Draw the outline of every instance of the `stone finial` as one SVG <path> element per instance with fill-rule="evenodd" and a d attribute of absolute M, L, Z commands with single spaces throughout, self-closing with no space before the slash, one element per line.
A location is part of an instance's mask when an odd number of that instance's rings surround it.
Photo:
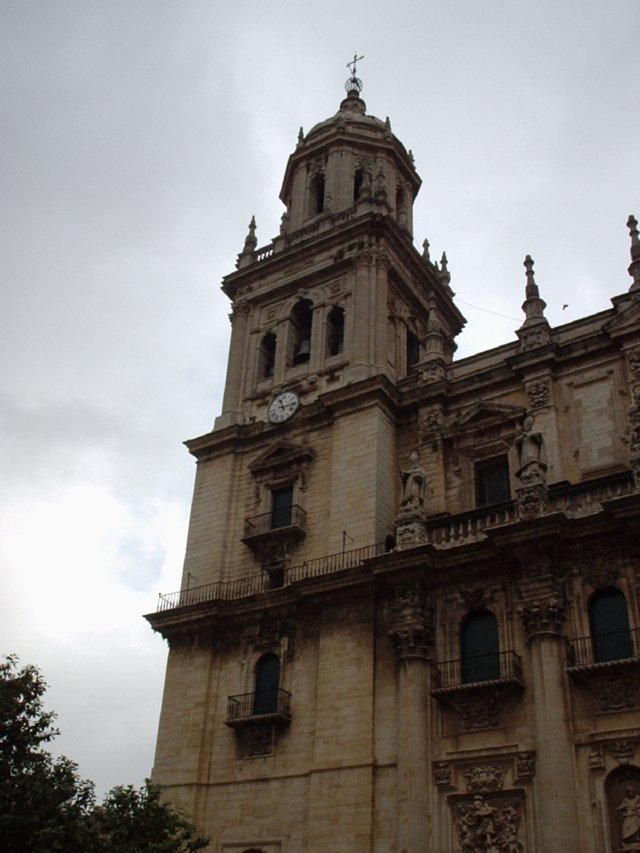
<path fill-rule="evenodd" d="M 544 314 L 546 304 L 540 296 L 539 289 L 534 276 L 534 262 L 530 255 L 526 255 L 524 262 L 526 273 L 525 300 L 522 304 L 522 309 L 525 314 L 525 321 L 517 332 L 521 345 L 521 350 L 529 350 L 548 344 L 551 340 L 550 328 Z"/>
<path fill-rule="evenodd" d="M 629 230 L 631 238 L 631 263 L 628 269 L 629 275 L 633 278 L 633 282 L 630 288 L 630 292 L 635 292 L 640 290 L 640 242 L 638 228 L 638 223 L 634 216 L 630 215 L 627 222 L 627 226 Z"/>
<path fill-rule="evenodd" d="M 445 252 L 443 251 L 440 263 L 440 278 L 444 283 L 448 285 L 450 283 L 451 277 L 450 273 L 448 269 L 448 260 Z"/>
<path fill-rule="evenodd" d="M 242 252 L 239 254 L 236 266 L 238 268 L 244 267 L 253 262 L 257 245 L 255 216 L 252 217 L 248 227 L 248 234 L 247 234 Z"/>
<path fill-rule="evenodd" d="M 540 296 L 539 289 L 536 283 L 533 270 L 534 262 L 530 255 L 527 255 L 523 263 L 525 267 L 526 273 L 525 302 L 521 305 L 526 317 L 524 325 L 528 325 L 544 319 L 544 309 L 547 305 Z"/>
<path fill-rule="evenodd" d="M 245 237 L 244 251 L 250 250 L 254 252 L 257 246 L 256 229 L 256 225 L 255 216 L 252 216 L 251 220 L 248 227 L 248 233 L 246 239 Z"/>
<path fill-rule="evenodd" d="M 423 251 L 422 255 L 425 260 L 430 261 L 430 254 L 429 249 L 430 245 L 428 240 L 426 239 L 425 239 L 422 244 L 423 248 Z"/>
<path fill-rule="evenodd" d="M 304 142 L 304 133 L 302 125 L 299 129 L 299 131 L 297 139 L 297 147 L 300 147 Z"/>
<path fill-rule="evenodd" d="M 384 133 L 385 137 L 390 138 L 391 138 L 392 134 L 391 129 L 391 124 L 388 115 L 385 119 L 384 126 Z"/>

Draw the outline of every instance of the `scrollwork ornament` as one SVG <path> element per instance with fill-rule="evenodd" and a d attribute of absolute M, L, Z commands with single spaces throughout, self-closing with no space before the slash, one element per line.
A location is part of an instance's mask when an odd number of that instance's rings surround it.
<path fill-rule="evenodd" d="M 435 762 L 433 767 L 435 784 L 440 787 L 447 787 L 452 786 L 452 769 L 450 763 L 445 761 L 438 762 Z"/>
<path fill-rule="evenodd" d="M 515 766 L 516 778 L 521 779 L 531 779 L 535 775 L 536 759 L 535 751 L 524 751 L 516 754 L 516 761 Z"/>
<path fill-rule="evenodd" d="M 632 740 L 619 740 L 607 744 L 607 749 L 615 760 L 621 765 L 629 765 L 634 756 L 635 748 L 635 742 Z"/>
<path fill-rule="evenodd" d="M 244 728 L 242 734 L 245 757 L 259 757 L 269 755 L 273 753 L 274 739 L 274 728 L 272 724 L 268 723 L 255 723 Z"/>
<path fill-rule="evenodd" d="M 550 391 L 549 380 L 546 378 L 540 378 L 533 381 L 526 386 L 526 393 L 531 408 L 538 408 L 548 405 L 550 398 Z"/>
<path fill-rule="evenodd" d="M 483 792 L 499 790 L 503 788 L 505 774 L 508 767 L 504 764 L 482 764 L 467 768 L 462 774 L 466 781 L 467 785 L 467 790 L 471 792 Z"/>
<path fill-rule="evenodd" d="M 585 551 L 581 562 L 584 567 L 582 571 L 583 576 L 583 580 L 595 589 L 602 589 L 613 585 L 620 576 L 621 571 L 618 565 L 613 551 L 607 548 L 598 547 L 588 552 Z"/>
<path fill-rule="evenodd" d="M 627 352 L 627 362 L 629 369 L 632 374 L 636 375 L 640 374 L 640 347 L 634 347 Z"/>

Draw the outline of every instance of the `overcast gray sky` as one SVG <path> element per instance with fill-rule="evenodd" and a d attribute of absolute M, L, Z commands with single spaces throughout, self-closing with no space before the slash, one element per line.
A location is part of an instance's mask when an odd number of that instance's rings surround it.
<path fill-rule="evenodd" d="M 469 324 L 459 339 L 461 356 L 510 340 L 522 317 L 525 254 L 531 253 L 550 322 L 555 325 L 604 308 L 630 285 L 627 216 L 640 213 L 637 70 L 640 12 L 639 0 L 423 0 L 419 2 L 192 0 L 0 0 L 2 130 L 0 206 L 2 239 L 0 533 L 3 591 L 0 601 L 0 648 L 42 668 L 50 684 L 48 704 L 59 712 L 60 746 L 102 790 L 118 783 L 139 783 L 151 770 L 167 648 L 140 616 L 155 608 L 157 592 L 178 589 L 194 467 L 181 441 L 208 431 L 219 411 L 228 343 L 228 303 L 219 291 L 221 277 L 232 270 L 253 213 L 261 246 L 277 233 L 282 209 L 277 192 L 298 132 L 337 112 L 353 51 L 366 55 L 358 70 L 369 114 L 390 118 L 394 132 L 413 151 L 423 185 L 415 208 L 416 244 L 428 237 L 434 255 L 447 250 L 454 289 Z"/>

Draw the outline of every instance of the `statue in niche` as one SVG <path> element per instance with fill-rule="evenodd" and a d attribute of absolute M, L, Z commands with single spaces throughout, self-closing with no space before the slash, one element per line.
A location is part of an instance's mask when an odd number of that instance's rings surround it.
<path fill-rule="evenodd" d="M 419 458 L 419 454 L 417 450 L 412 450 L 409 457 L 410 463 L 408 468 L 401 470 L 402 488 L 401 509 L 404 511 L 420 512 L 424 511 L 426 493 L 427 477 L 425 469 L 420 465 Z"/>
<path fill-rule="evenodd" d="M 616 809 L 622 813 L 622 821 L 621 836 L 624 845 L 634 844 L 640 842 L 640 796 L 632 785 L 626 788 L 624 799 Z"/>
<path fill-rule="evenodd" d="M 523 484 L 544 483 L 547 469 L 547 460 L 543 434 L 533 429 L 534 423 L 534 417 L 529 415 L 524 420 L 522 430 L 515 439 L 515 448 L 517 455 L 517 465 L 516 475 Z"/>

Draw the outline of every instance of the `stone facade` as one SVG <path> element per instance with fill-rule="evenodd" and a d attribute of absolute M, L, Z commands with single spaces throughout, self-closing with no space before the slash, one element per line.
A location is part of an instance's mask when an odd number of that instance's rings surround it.
<path fill-rule="evenodd" d="M 235 271 L 222 284 L 232 303 L 232 333 L 224 405 L 212 432 L 188 442 L 197 470 L 182 588 L 146 618 L 169 642 L 169 656 L 153 778 L 195 821 L 216 853 L 406 853 L 640 850 L 640 616 L 636 591 L 640 560 L 640 247 L 636 222 L 630 217 L 632 285 L 606 311 L 554 329 L 547 324 L 531 257 L 525 259 L 523 321 L 514 342 L 456 362 L 454 340 L 464 323 L 450 290 L 446 256 L 438 263 L 413 247 L 412 206 L 420 185 L 412 157 L 384 122 L 367 115 L 354 77 L 337 114 L 301 136 L 286 168 L 281 197 L 286 207 L 280 235 L 259 249 L 253 219 Z"/>

